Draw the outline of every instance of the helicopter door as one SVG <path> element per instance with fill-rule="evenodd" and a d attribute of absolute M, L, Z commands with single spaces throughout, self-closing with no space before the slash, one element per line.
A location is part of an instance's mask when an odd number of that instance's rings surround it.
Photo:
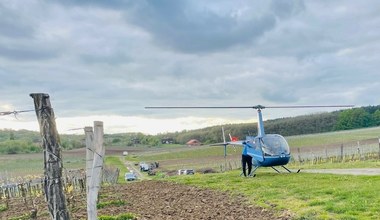
<path fill-rule="evenodd" d="M 273 134 L 269 134 L 260 139 L 261 141 L 261 145 L 264 156 L 275 156 L 288 155 L 290 154 L 290 150 L 288 145 L 285 139 L 280 135 Z"/>
<path fill-rule="evenodd" d="M 251 141 L 250 146 L 251 144 L 252 148 L 248 148 L 248 154 L 252 157 L 254 161 L 263 162 L 264 160 L 263 152 L 262 152 L 260 144 L 258 140 L 259 139 L 255 139 L 255 141 Z"/>

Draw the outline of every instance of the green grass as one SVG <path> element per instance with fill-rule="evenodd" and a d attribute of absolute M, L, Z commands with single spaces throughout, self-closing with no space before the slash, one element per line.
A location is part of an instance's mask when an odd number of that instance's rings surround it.
<path fill-rule="evenodd" d="M 43 169 L 44 165 L 43 158 L 43 153 L 36 153 L 34 154 L 24 154 L 4 155 L 0 155 L 0 174 L 7 174 L 11 177 L 25 176 L 28 175 L 39 175 L 44 173 Z M 68 156 L 64 155 L 63 158 L 63 165 L 65 169 L 74 169 L 85 168 L 85 160 L 82 156 L 72 155 Z"/>
<path fill-rule="evenodd" d="M 104 202 L 100 202 L 97 204 L 97 208 L 100 209 L 105 208 L 103 207 L 116 206 L 123 206 L 129 204 L 126 201 L 122 200 L 112 200 L 110 201 Z"/>
<path fill-rule="evenodd" d="M 127 214 L 122 214 L 115 216 L 107 216 L 105 215 L 99 216 L 99 220 L 133 220 L 137 219 L 136 215 L 132 213 L 125 213 Z"/>
<path fill-rule="evenodd" d="M 380 176 L 356 176 L 302 173 L 296 174 L 285 174 L 269 173 L 267 169 L 262 169 L 255 178 L 244 178 L 239 176 L 240 171 L 235 171 L 219 174 L 198 175 L 190 176 L 177 176 L 168 178 L 168 180 L 180 183 L 215 189 L 223 191 L 228 191 L 234 194 L 243 194 L 247 196 L 252 204 L 256 204 L 260 206 L 277 210 L 279 214 L 284 210 L 289 210 L 294 213 L 296 219 L 377 219 L 380 213 Z"/>
<path fill-rule="evenodd" d="M 336 144 L 344 143 L 353 141 L 357 141 L 375 138 L 380 138 L 380 127 L 372 127 L 374 128 L 369 128 L 349 130 L 343 131 L 331 132 L 315 134 L 305 135 L 301 135 L 285 137 L 291 147 L 303 147 L 319 145 Z"/>
<path fill-rule="evenodd" d="M 164 152 L 160 152 L 152 154 L 146 155 L 141 155 L 137 156 L 135 155 L 126 157 L 127 160 L 136 161 L 157 161 L 164 160 L 179 159 L 200 158 L 204 158 L 212 156 L 223 156 L 224 152 L 223 146 L 206 146 L 206 145 L 201 148 L 195 148 L 193 149 L 188 147 L 184 147 L 182 151 Z M 227 152 L 230 155 L 240 155 L 241 151 L 241 149 L 238 145 L 236 148 L 228 147 Z"/>
<path fill-rule="evenodd" d="M 123 160 L 123 158 L 118 156 L 107 156 L 105 159 L 105 165 L 116 167 L 120 169 L 120 174 L 118 178 L 118 183 L 122 183 L 125 182 L 124 177 L 124 173 L 129 172 L 125 165 L 124 164 L 122 160 Z"/>
<path fill-rule="evenodd" d="M 358 160 L 353 161 L 337 162 L 334 163 L 327 161 L 328 162 L 314 163 L 309 162 L 305 163 L 298 163 L 300 162 L 289 163 L 287 166 L 294 169 L 296 168 L 309 169 L 333 169 L 331 168 L 338 169 L 343 168 L 347 169 L 352 168 L 380 168 L 380 160 L 376 159 L 371 159 L 373 160 L 362 160 L 364 161 Z"/>

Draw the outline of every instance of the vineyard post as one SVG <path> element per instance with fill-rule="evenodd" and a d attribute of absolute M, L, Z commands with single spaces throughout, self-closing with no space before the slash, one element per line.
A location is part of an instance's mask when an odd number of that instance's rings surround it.
<path fill-rule="evenodd" d="M 94 157 L 90 182 L 88 195 L 89 199 L 87 206 L 88 214 L 88 220 L 92 220 L 97 219 L 97 208 L 96 206 L 98 198 L 98 193 L 100 189 L 101 181 L 101 177 L 105 152 L 103 144 L 104 131 L 103 130 L 103 122 L 99 121 L 94 121 Z"/>
<path fill-rule="evenodd" d="M 299 146 L 297 149 L 298 153 L 298 155 L 299 163 L 303 162 L 302 161 L 300 150 Z"/>
<path fill-rule="evenodd" d="M 88 193 L 88 189 L 91 177 L 93 163 L 94 155 L 94 137 L 93 128 L 91 127 L 86 127 L 84 128 L 85 134 L 86 154 L 86 188 Z"/>
<path fill-rule="evenodd" d="M 69 213 L 67 209 L 65 196 L 63 190 L 62 171 L 63 167 L 61 155 L 61 147 L 59 135 L 56 128 L 55 118 L 53 108 L 52 110 L 50 100 L 48 94 L 38 93 L 33 93 L 29 95 L 34 99 L 35 110 L 39 124 L 40 129 L 40 133 L 42 137 L 42 144 L 44 152 L 44 183 L 45 199 L 47 200 L 50 216 L 55 220 L 69 220 L 70 218 Z"/>
<path fill-rule="evenodd" d="M 90 202 L 89 191 L 90 183 L 91 179 L 93 162 L 94 156 L 94 137 L 93 128 L 91 127 L 86 127 L 84 128 L 85 134 L 86 154 L 86 185 L 87 205 L 87 212 L 90 213 L 91 211 L 89 210 L 90 206 L 89 207 Z"/>
<path fill-rule="evenodd" d="M 379 144 L 379 152 L 378 155 L 380 159 L 380 136 L 378 140 Z"/>

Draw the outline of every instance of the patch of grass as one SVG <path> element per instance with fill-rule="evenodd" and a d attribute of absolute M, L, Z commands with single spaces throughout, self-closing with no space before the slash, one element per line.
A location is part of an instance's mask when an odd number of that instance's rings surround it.
<path fill-rule="evenodd" d="M 120 174 L 118 178 L 118 182 L 121 183 L 125 182 L 124 177 L 124 173 L 128 172 L 128 170 L 126 166 L 124 164 L 123 159 L 122 157 L 114 156 L 107 156 L 105 159 L 105 164 L 109 166 L 113 166 L 119 168 L 120 170 Z"/>
<path fill-rule="evenodd" d="M 126 201 L 122 200 L 110 200 L 112 201 L 102 202 L 101 202 L 97 204 L 97 208 L 99 209 L 110 206 L 123 206 L 129 204 Z"/>
<path fill-rule="evenodd" d="M 132 213 L 125 213 L 127 214 L 122 214 L 115 216 L 104 216 L 106 215 L 99 216 L 99 220 L 133 220 L 137 219 L 136 215 L 135 215 Z"/>
<path fill-rule="evenodd" d="M 357 141 L 375 138 L 379 138 L 380 127 L 374 127 L 370 128 L 367 128 L 350 130 L 333 132 L 321 133 L 317 134 L 303 135 L 292 136 L 286 137 L 286 139 L 291 147 L 304 147 L 318 145 L 336 144 L 349 142 L 353 141 Z"/>
<path fill-rule="evenodd" d="M 0 155 L 0 173 L 9 175 L 10 178 L 14 177 L 30 175 L 38 175 L 43 174 L 44 170 L 44 166 L 43 155 L 42 153 L 37 153 L 35 154 L 26 154 L 4 155 Z M 85 167 L 85 156 L 81 155 L 75 155 L 71 154 L 67 155 L 65 154 L 61 157 L 63 157 L 63 166 L 67 169 L 77 169 Z M 19 161 L 23 161 L 22 163 Z"/>
<path fill-rule="evenodd" d="M 289 210 L 295 214 L 297 219 L 375 219 L 374 216 L 380 216 L 380 211 L 378 208 L 380 205 L 380 176 L 353 176 L 322 174 L 299 173 L 285 174 L 267 173 L 267 169 L 263 171 L 258 172 L 258 176 L 254 178 L 246 178 L 240 177 L 240 171 L 235 171 L 218 174 L 214 174 L 187 176 L 176 176 L 168 178 L 168 180 L 186 184 L 226 191 L 236 194 L 245 194 L 251 202 L 260 206 L 277 210 L 280 214 L 282 210 Z"/>
<path fill-rule="evenodd" d="M 24 214 L 24 215 L 16 217 L 9 218 L 8 220 L 29 220 L 30 219 L 30 215 L 28 214 Z"/>
<path fill-rule="evenodd" d="M 0 212 L 2 212 L 8 210 L 8 208 L 5 204 L 1 204 L 0 207 Z"/>
<path fill-rule="evenodd" d="M 223 147 L 219 146 L 203 146 L 200 148 L 195 148 L 185 147 L 181 149 L 174 151 L 153 153 L 148 155 L 133 156 L 126 157 L 127 160 L 136 161 L 136 160 L 145 161 L 158 161 L 162 160 L 181 159 L 202 158 L 206 158 L 212 156 L 223 156 L 224 152 Z M 228 147 L 227 150 L 228 155 L 237 155 L 241 153 L 241 148 L 237 148 L 240 150 L 235 150 L 234 148 Z"/>

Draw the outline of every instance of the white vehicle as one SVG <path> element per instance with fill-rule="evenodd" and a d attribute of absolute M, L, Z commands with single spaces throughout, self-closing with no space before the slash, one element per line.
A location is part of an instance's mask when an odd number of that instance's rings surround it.
<path fill-rule="evenodd" d="M 140 163 L 140 170 L 143 171 L 149 171 L 150 169 L 150 168 L 149 164 L 142 162 L 144 163 Z"/>
<path fill-rule="evenodd" d="M 193 175 L 195 173 L 193 169 L 182 169 L 178 170 L 178 175 Z"/>
<path fill-rule="evenodd" d="M 132 172 L 128 172 L 130 173 L 125 173 L 125 180 L 128 181 L 132 181 L 137 180 L 137 176 Z"/>

